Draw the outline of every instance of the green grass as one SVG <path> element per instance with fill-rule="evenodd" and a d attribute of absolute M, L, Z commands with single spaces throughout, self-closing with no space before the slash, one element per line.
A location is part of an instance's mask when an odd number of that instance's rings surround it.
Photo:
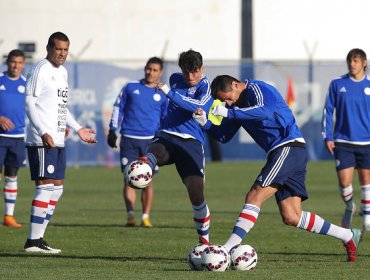
<path fill-rule="evenodd" d="M 173 166 L 161 168 L 160 173 L 155 179 L 155 197 L 151 218 L 155 227 L 151 229 L 138 227 L 132 228 L 123 227 L 126 217 L 122 196 L 122 177 L 118 168 L 111 169 L 102 167 L 90 168 L 68 169 L 63 196 L 48 228 L 45 237 L 53 247 L 62 248 L 62 255 L 48 256 L 23 253 L 23 247 L 29 228 L 29 212 L 35 186 L 29 179 L 28 169 L 22 169 L 19 175 L 19 193 L 16 209 L 16 219 L 25 225 L 19 230 L 0 226 L 0 279 L 205 279 L 308 279 L 367 279 L 370 260 L 370 241 L 365 239 L 360 248 L 358 261 L 352 264 L 346 263 L 346 255 L 340 241 L 333 238 L 314 234 L 286 226 L 282 223 L 274 198 L 263 205 L 259 218 L 253 230 L 249 233 L 244 242 L 253 246 L 257 251 L 259 259 L 255 270 L 246 272 L 228 271 L 220 273 L 190 271 L 186 259 L 188 251 L 198 241 L 192 218 L 191 206 L 186 192 Z M 212 217 L 210 234 L 212 242 L 223 244 L 227 239 L 243 204 L 245 194 L 258 174 L 263 162 L 229 162 L 227 163 L 208 163 L 206 171 L 206 196 Z M 308 165 L 307 188 L 311 198 L 302 204 L 305 210 L 313 212 L 334 223 L 339 224 L 343 208 L 343 203 L 339 196 L 333 162 L 315 162 Z M 353 226 L 362 227 L 362 218 L 356 214 Z M 354 184 L 356 201 L 359 205 L 359 188 L 357 180 Z M 137 200 L 136 211 L 139 220 L 141 213 L 141 204 Z"/>

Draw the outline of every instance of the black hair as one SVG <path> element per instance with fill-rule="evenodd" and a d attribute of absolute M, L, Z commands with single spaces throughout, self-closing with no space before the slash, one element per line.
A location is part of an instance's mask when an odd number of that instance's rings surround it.
<path fill-rule="evenodd" d="M 355 57 L 359 57 L 361 60 L 366 61 L 367 59 L 366 53 L 361 49 L 357 48 L 353 48 L 355 49 L 351 49 L 347 55 L 346 59 L 347 63 L 347 64 L 351 62 L 351 59 Z M 366 65 L 364 68 L 365 72 L 367 68 L 367 66 Z"/>
<path fill-rule="evenodd" d="M 8 55 L 7 56 L 6 62 L 7 61 L 8 63 L 8 60 L 12 57 L 23 57 L 25 60 L 25 55 L 23 51 L 18 49 L 13 49 L 15 50 L 10 51 Z"/>
<path fill-rule="evenodd" d="M 145 68 L 148 67 L 149 64 L 157 64 L 159 65 L 161 70 L 163 69 L 163 60 L 157 57 L 150 57 L 145 66 Z"/>
<path fill-rule="evenodd" d="M 52 34 L 51 34 L 48 40 L 48 42 L 47 46 L 52 47 L 56 46 L 55 45 L 55 39 L 62 41 L 69 42 L 69 38 L 64 33 L 60 32 L 56 32 Z"/>
<path fill-rule="evenodd" d="M 190 50 L 180 53 L 179 58 L 178 65 L 181 69 L 183 71 L 188 73 L 193 72 L 202 67 L 203 63 L 202 55 L 198 52 L 191 49 Z"/>
<path fill-rule="evenodd" d="M 232 82 L 240 82 L 239 80 L 231 76 L 227 75 L 219 75 L 212 81 L 211 86 L 211 94 L 214 99 L 218 99 L 218 92 L 220 91 L 227 92 L 232 90 L 231 86 Z"/>

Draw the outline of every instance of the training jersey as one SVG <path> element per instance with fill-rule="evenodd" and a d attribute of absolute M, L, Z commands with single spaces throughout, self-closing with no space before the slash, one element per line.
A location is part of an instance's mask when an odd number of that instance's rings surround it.
<path fill-rule="evenodd" d="M 214 125 L 208 120 L 204 127 L 211 134 L 222 143 L 228 142 L 242 126 L 260 147 L 267 153 L 274 149 L 287 143 L 295 141 L 305 143 L 301 133 L 297 125 L 293 114 L 276 88 L 262 81 L 252 80 L 246 80 L 246 89 L 241 92 L 239 107 L 235 106 L 226 106 L 228 109 L 228 116 L 223 118 L 220 126 Z"/>
<path fill-rule="evenodd" d="M 166 96 L 170 99 L 167 115 L 163 122 L 162 128 L 161 130 L 170 134 L 176 135 L 182 138 L 194 138 L 204 144 L 204 133 L 200 126 L 192 117 L 193 112 L 197 109 L 201 107 L 207 114 L 214 100 L 211 96 L 210 84 L 206 76 L 203 76 L 198 84 L 194 86 L 189 86 L 185 81 L 182 73 L 175 73 L 171 75 L 169 80 L 171 89 Z"/>
<path fill-rule="evenodd" d="M 67 71 L 63 65 L 56 67 L 51 64 L 47 59 L 43 59 L 35 65 L 27 76 L 26 97 L 26 112 L 29 119 L 30 123 L 27 127 L 26 145 L 30 146 L 42 146 L 42 141 L 41 136 L 47 132 L 53 138 L 54 142 L 57 147 L 64 147 L 65 134 L 67 122 L 77 131 L 80 128 L 68 111 L 68 94 Z"/>
<path fill-rule="evenodd" d="M 370 144 L 370 76 L 365 76 L 361 81 L 357 81 L 351 78 L 349 73 L 331 81 L 329 87 L 323 112 L 322 125 L 322 135 L 325 141 L 331 141 L 354 144 L 361 145 L 366 145 Z M 334 112 L 335 110 L 335 119 L 334 132 L 333 134 Z"/>
<path fill-rule="evenodd" d="M 122 89 L 114 104 L 113 111 L 109 126 L 110 130 L 116 130 L 119 126 L 121 135 L 132 138 L 141 139 L 150 139 L 154 137 L 155 133 L 160 127 L 161 120 L 164 118 L 167 112 L 167 108 L 168 100 L 161 92 L 154 87 L 149 87 L 145 85 L 144 80 L 128 82 Z"/>
<path fill-rule="evenodd" d="M 25 77 L 21 76 L 17 79 L 13 79 L 8 76 L 6 72 L 0 74 L 0 116 L 4 116 L 8 118 L 13 123 L 15 127 L 9 131 L 5 131 L 0 126 L 0 136 L 4 137 L 15 138 L 20 138 L 25 136 L 25 108 L 24 110 L 25 102 L 25 95 L 26 81 Z"/>

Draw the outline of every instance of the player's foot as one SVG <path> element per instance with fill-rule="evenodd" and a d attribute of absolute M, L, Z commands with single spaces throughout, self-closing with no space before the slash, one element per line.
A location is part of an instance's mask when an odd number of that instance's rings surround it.
<path fill-rule="evenodd" d="M 133 214 L 129 214 L 127 217 L 127 221 L 126 226 L 128 227 L 132 227 L 136 226 L 136 222 L 135 217 Z"/>
<path fill-rule="evenodd" d="M 42 238 L 41 239 L 41 243 L 50 250 L 55 251 L 57 253 L 61 253 L 61 249 L 58 249 L 50 247 L 50 246 L 47 241 Z"/>
<path fill-rule="evenodd" d="M 341 223 L 342 227 L 346 228 L 350 228 L 352 222 L 352 218 L 356 210 L 356 205 L 353 203 L 352 209 L 347 209 L 346 207 L 344 214 L 342 218 L 342 222 Z"/>
<path fill-rule="evenodd" d="M 24 248 L 25 252 L 33 253 L 52 254 L 58 254 L 62 251 L 61 250 L 55 249 L 53 249 L 43 244 L 44 242 L 42 238 L 38 239 L 27 239 L 26 244 L 25 242 Z"/>
<path fill-rule="evenodd" d="M 353 236 L 352 239 L 345 243 L 343 243 L 344 246 L 348 256 L 347 261 L 350 262 L 355 262 L 357 254 L 357 250 L 360 242 L 361 241 L 362 233 L 360 229 L 352 229 Z"/>
<path fill-rule="evenodd" d="M 208 240 L 203 237 L 199 236 L 199 244 L 212 245 L 209 241 L 210 240 Z"/>
<path fill-rule="evenodd" d="M 150 221 L 149 217 L 145 217 L 147 218 L 143 218 L 141 224 L 141 226 L 148 228 L 152 228 L 153 226 Z"/>
<path fill-rule="evenodd" d="M 22 227 L 22 225 L 16 222 L 16 221 L 14 217 L 9 215 L 6 215 L 4 216 L 3 225 L 6 226 L 18 228 Z"/>

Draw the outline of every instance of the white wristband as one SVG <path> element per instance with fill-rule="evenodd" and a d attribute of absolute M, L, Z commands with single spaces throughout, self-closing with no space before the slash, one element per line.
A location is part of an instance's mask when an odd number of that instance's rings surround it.
<path fill-rule="evenodd" d="M 170 90 L 170 89 L 165 83 L 160 89 L 163 93 L 167 95 Z"/>

